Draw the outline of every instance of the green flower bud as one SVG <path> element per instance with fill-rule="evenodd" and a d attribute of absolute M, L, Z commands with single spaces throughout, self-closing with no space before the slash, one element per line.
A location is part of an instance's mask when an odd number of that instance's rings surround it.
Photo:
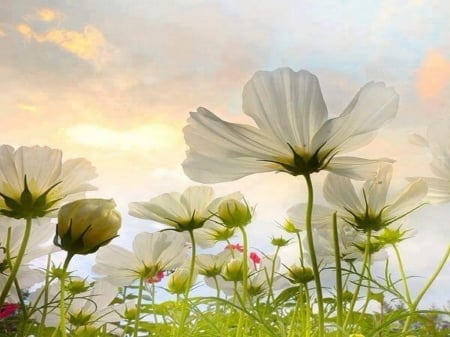
<path fill-rule="evenodd" d="M 111 199 L 81 199 L 62 206 L 59 211 L 58 216 L 58 222 L 54 242 L 58 246 L 62 249 L 72 254 L 89 254 L 94 252 L 111 241 L 113 238 L 117 237 L 117 233 L 121 225 L 121 217 L 119 213 L 115 208 L 115 202 Z"/>
<path fill-rule="evenodd" d="M 182 268 L 177 268 L 168 278 L 168 280 L 167 287 L 170 292 L 174 294 L 184 294 L 188 288 L 190 288 L 194 282 L 192 279 L 189 285 L 190 270 L 186 268 L 180 267 Z M 193 278 L 197 278 L 195 274 Z"/>
<path fill-rule="evenodd" d="M 291 240 L 285 239 L 282 237 L 277 237 L 279 238 L 273 237 L 271 241 L 271 244 L 277 247 L 283 247 L 288 245 L 290 241 Z"/>
<path fill-rule="evenodd" d="M 225 280 L 230 281 L 235 281 L 233 282 L 241 281 L 243 280 L 244 268 L 243 260 L 241 259 L 233 258 L 235 259 L 231 259 L 228 263 L 224 265 L 222 272 L 222 274 Z"/>
<path fill-rule="evenodd" d="M 93 284 L 94 283 L 86 283 L 85 280 L 80 280 L 74 279 L 76 280 L 71 280 L 66 286 L 66 290 L 70 293 L 74 295 L 76 295 L 87 291 Z"/>
<path fill-rule="evenodd" d="M 406 234 L 410 231 L 406 230 L 401 230 L 401 228 L 393 229 L 387 228 L 386 226 L 381 233 L 375 237 L 381 242 L 385 244 L 396 244 L 406 239 Z"/>
<path fill-rule="evenodd" d="M 292 265 L 288 270 L 287 278 L 289 279 L 291 283 L 296 284 L 298 283 L 305 284 L 313 280 L 314 278 L 313 271 L 312 269 L 308 267 L 304 267 L 296 265 Z"/>
<path fill-rule="evenodd" d="M 83 313 L 85 312 L 81 311 L 75 314 L 69 314 L 69 319 L 68 319 L 71 324 L 75 326 L 82 326 L 86 325 L 90 322 L 91 318 L 91 314 Z"/>
<path fill-rule="evenodd" d="M 86 326 L 82 326 L 78 327 L 74 332 L 73 330 L 73 336 L 76 337 L 95 337 L 99 336 L 99 333 L 98 328 L 95 327 L 90 325 L 84 325 Z"/>
<path fill-rule="evenodd" d="M 251 211 L 247 204 L 235 199 L 226 199 L 219 204 L 218 210 L 218 214 L 219 218 L 223 221 L 224 225 L 230 228 L 237 227 L 241 227 L 245 226 L 251 222 L 252 216 Z"/>
<path fill-rule="evenodd" d="M 296 227 L 291 221 L 287 220 L 285 220 L 284 224 L 282 226 L 283 229 L 288 233 L 292 234 L 300 232 L 300 230 L 296 228 Z"/>

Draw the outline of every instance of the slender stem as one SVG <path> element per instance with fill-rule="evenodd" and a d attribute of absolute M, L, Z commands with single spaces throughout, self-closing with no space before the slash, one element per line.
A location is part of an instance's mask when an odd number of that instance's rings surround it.
<path fill-rule="evenodd" d="M 32 222 L 32 218 L 29 217 L 25 219 L 26 221 L 25 228 L 21 244 L 17 255 L 15 261 L 14 265 L 1 293 L 0 298 L 0 308 L 4 304 L 7 296 L 17 275 L 20 266 L 26 250 L 31 231 Z"/>
<path fill-rule="evenodd" d="M 304 267 L 304 254 L 303 247 L 300 234 L 297 230 L 296 234 L 299 248 L 300 262 L 301 267 Z"/>
<path fill-rule="evenodd" d="M 139 335 L 139 328 L 140 314 L 142 302 L 142 298 L 144 285 L 145 276 L 141 276 L 139 280 L 139 284 L 137 301 L 136 306 L 136 311 L 134 323 L 133 336 L 136 337 Z"/>
<path fill-rule="evenodd" d="M 337 321 L 336 321 L 338 329 L 337 336 L 342 336 L 342 331 L 341 331 L 343 320 L 343 290 L 342 279 L 341 258 L 338 233 L 337 226 L 337 216 L 335 211 L 332 218 L 332 227 L 334 247 L 335 261 L 335 268 L 336 266 L 335 274 L 336 280 L 335 278 L 336 284 L 336 303 Z"/>
<path fill-rule="evenodd" d="M 314 245 L 312 225 L 312 220 L 313 202 L 314 198 L 313 189 L 311 178 L 309 174 L 304 175 L 307 186 L 308 194 L 308 198 L 305 223 L 306 221 L 306 232 L 308 245 L 314 277 L 316 294 L 318 307 L 319 331 L 319 337 L 323 337 L 325 333 L 324 311 L 323 300 L 322 287 L 320 277 L 320 273 L 319 269 L 315 250 Z"/>
<path fill-rule="evenodd" d="M 60 276 L 60 307 L 59 305 L 60 313 L 59 324 L 57 328 L 53 331 L 52 337 L 57 335 L 58 331 L 61 333 L 61 337 L 66 337 L 66 324 L 65 320 L 66 316 L 65 303 L 65 283 L 68 265 L 69 265 L 70 261 L 74 255 L 73 254 L 68 252 L 66 256 Z"/>
<path fill-rule="evenodd" d="M 299 292 L 297 298 L 297 299 L 293 312 L 289 326 L 290 327 L 288 337 L 293 337 L 295 333 L 296 327 L 296 322 L 300 321 L 305 322 L 300 319 L 297 319 L 297 317 L 299 309 L 301 314 L 302 312 L 300 308 L 300 307 L 303 303 L 303 294 L 302 289 L 303 285 L 299 285 Z"/>
<path fill-rule="evenodd" d="M 417 296 L 413 303 L 412 302 L 411 310 L 410 308 L 411 313 L 416 309 L 420 301 L 425 294 L 428 290 L 443 268 L 445 265 L 450 255 L 450 245 L 448 245 L 445 253 L 443 257 L 433 273 L 428 279 L 424 286 Z M 412 315 L 409 315 L 407 318 L 402 332 L 406 332 L 408 329 L 411 323 Z"/>
<path fill-rule="evenodd" d="M 409 309 L 411 308 L 412 302 L 412 301 L 407 280 L 403 264 L 399 250 L 396 244 L 392 244 L 397 260 L 398 265 L 402 281 L 405 291 L 405 297 L 408 303 L 407 304 Z"/>
<path fill-rule="evenodd" d="M 244 306 L 246 305 L 248 288 L 248 241 L 247 237 L 246 232 L 243 226 L 238 226 L 242 234 L 243 246 L 243 260 L 242 265 L 243 271 L 242 288 L 243 286 L 242 297 L 242 305 Z M 240 313 L 236 336 L 242 336 L 242 327 L 244 323 L 244 313 L 243 309 Z"/>
<path fill-rule="evenodd" d="M 242 226 L 238 228 L 241 230 L 243 243 L 243 282 L 242 280 L 243 287 L 243 291 L 242 300 L 245 304 L 247 299 L 248 285 L 248 242 L 247 235 L 245 230 Z"/>
<path fill-rule="evenodd" d="M 363 280 L 368 261 L 369 261 L 370 251 L 370 247 L 371 231 L 368 231 L 367 234 L 366 244 L 365 248 L 364 253 L 360 275 L 359 281 L 357 282 L 355 290 L 344 322 L 344 329 L 346 328 L 348 324 L 356 303 Z"/>
<path fill-rule="evenodd" d="M 186 332 L 184 329 L 185 322 L 188 310 L 186 308 L 188 300 L 190 289 L 191 288 L 194 275 L 195 264 L 196 254 L 196 250 L 195 239 L 194 235 L 193 230 L 188 230 L 189 233 L 192 249 L 191 253 L 190 268 L 189 276 L 187 286 L 186 288 L 182 305 L 182 310 L 179 327 L 178 332 L 178 336 L 183 336 Z"/>

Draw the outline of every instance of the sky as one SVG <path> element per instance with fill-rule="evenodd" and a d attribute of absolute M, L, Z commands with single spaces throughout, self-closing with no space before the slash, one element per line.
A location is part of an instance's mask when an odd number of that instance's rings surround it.
<path fill-rule="evenodd" d="M 186 150 L 182 130 L 191 111 L 202 105 L 228 121 L 252 123 L 242 112 L 242 88 L 256 71 L 290 67 L 295 70 L 306 69 L 317 75 L 331 116 L 339 114 L 362 86 L 369 81 L 383 81 L 400 93 L 400 104 L 397 117 L 384 128 L 373 142 L 356 153 L 367 158 L 387 157 L 395 159 L 393 186 L 396 190 L 405 185 L 407 176 L 430 176 L 430 155 L 426 149 L 411 144 L 407 138 L 414 133 L 424 135 L 430 121 L 450 114 L 450 3 L 446 1 L 281 1 L 123 0 L 75 1 L 5 0 L 0 2 L 0 141 L 15 146 L 38 144 L 63 149 L 64 158 L 85 157 L 96 166 L 99 176 L 93 183 L 99 188 L 91 196 L 115 199 L 124 219 L 121 235 L 115 242 L 127 246 L 136 232 L 158 230 L 156 224 L 127 216 L 127 203 L 134 201 L 144 201 L 166 192 L 182 192 L 187 186 L 196 185 L 184 175 L 181 166 Z M 270 249 L 266 242 L 281 232 L 278 224 L 283 222 L 288 208 L 307 199 L 303 180 L 283 174 L 266 173 L 247 177 L 233 182 L 212 185 L 218 195 L 241 190 L 251 205 L 256 205 L 255 220 L 249 228 L 250 244 L 261 249 Z M 404 222 L 415 231 L 415 237 L 401 244 L 407 273 L 419 276 L 411 281 L 416 293 L 431 272 L 449 243 L 450 227 L 448 220 L 450 204 L 424 206 Z M 450 268 L 448 264 L 424 300 L 424 305 L 445 304 L 450 298 Z M 314 179 L 318 202 L 324 175 L 318 174 Z M 292 259 L 292 252 L 286 250 L 284 260 Z M 79 260 L 80 268 L 88 262 Z"/>

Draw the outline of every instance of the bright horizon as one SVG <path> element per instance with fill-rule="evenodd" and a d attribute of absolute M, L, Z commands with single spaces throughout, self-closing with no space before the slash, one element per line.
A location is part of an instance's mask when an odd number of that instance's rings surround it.
<path fill-rule="evenodd" d="M 170 3 L 144 1 L 51 1 L 29 0 L 17 2 L 8 0 L 0 3 L 0 131 L 2 143 L 15 146 L 40 144 L 63 150 L 64 158 L 85 157 L 96 166 L 99 176 L 93 183 L 100 189 L 89 195 L 115 199 L 125 219 L 117 243 L 126 245 L 138 231 L 159 229 L 154 224 L 127 216 L 127 203 L 135 201 L 144 201 L 166 192 L 182 192 L 186 187 L 197 184 L 186 177 L 181 168 L 186 149 L 182 131 L 190 112 L 202 105 L 226 120 L 247 123 L 253 122 L 241 112 L 242 88 L 255 72 L 287 66 L 295 70 L 306 69 L 318 76 L 330 115 L 338 115 L 367 81 L 382 81 L 396 89 L 400 96 L 398 117 L 380 131 L 376 139 L 357 153 L 368 158 L 395 158 L 393 188 L 398 189 L 406 185 L 406 176 L 432 176 L 429 166 L 430 154 L 426 149 L 411 144 L 407 138 L 413 133 L 424 135 L 431 120 L 450 115 L 450 27 L 448 16 L 450 5 L 444 1 L 403 1 L 355 2 L 285 1 L 282 7 L 277 1 L 221 1 L 181 0 Z M 305 200 L 305 187 L 301 178 L 270 173 L 250 176 L 230 183 L 212 185 L 218 196 L 240 190 L 251 205 L 256 205 L 256 219 L 249 228 L 250 244 L 268 252 L 270 236 L 280 234 L 279 225 L 285 219 L 287 208 Z M 424 206 L 405 221 L 405 225 L 415 230 L 415 237 L 401 244 L 407 271 L 423 277 L 414 281 L 416 291 L 438 262 L 449 242 L 450 230 L 448 219 L 450 204 Z M 450 298 L 450 269 L 447 265 L 423 302 L 425 307 L 432 304 L 445 305 Z M 317 201 L 321 202 L 320 186 L 324 173 L 315 177 Z"/>

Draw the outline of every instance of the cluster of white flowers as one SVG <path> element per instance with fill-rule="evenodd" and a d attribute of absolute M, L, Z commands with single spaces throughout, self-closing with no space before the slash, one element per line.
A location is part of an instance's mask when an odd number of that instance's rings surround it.
<path fill-rule="evenodd" d="M 213 188 L 206 186 L 191 186 L 182 193 L 166 193 L 143 202 L 130 202 L 129 215 L 167 225 L 167 229 L 159 232 L 142 232 L 135 236 L 131 250 L 109 243 L 117 234 L 122 221 L 112 200 L 84 199 L 84 193 L 95 188 L 88 182 L 96 176 L 94 167 L 86 160 L 79 158 L 62 162 L 62 151 L 39 146 L 14 148 L 3 144 L 0 149 L 0 287 L 2 294 L 0 308 L 8 303 L 23 303 L 22 289 L 33 289 L 29 299 L 33 319 L 46 325 L 57 327 L 64 321 L 70 331 L 89 331 L 105 327 L 112 333 L 122 334 L 121 323 L 131 317 L 139 302 L 129 301 L 113 305 L 112 301 L 119 296 L 118 290 L 135 285 L 153 285 L 167 276 L 167 288 L 170 293 L 186 295 L 202 275 L 206 285 L 242 301 L 268 296 L 292 283 L 305 284 L 317 277 L 307 265 L 311 262 L 299 257 L 299 264 L 283 268 L 279 253 L 268 255 L 248 251 L 246 246 L 230 245 L 230 239 L 251 222 L 254 211 L 239 192 L 215 198 Z M 411 178 L 406 187 L 395 197 L 387 197 L 394 167 L 388 159 L 370 160 L 339 155 L 367 144 L 382 125 L 397 114 L 398 96 L 393 89 L 381 83 L 369 83 L 362 87 L 348 106 L 338 117 L 329 119 L 317 77 L 306 71 L 294 72 L 286 67 L 270 72 L 257 72 L 244 88 L 243 111 L 255 121 L 257 127 L 226 122 L 203 107 L 192 113 L 183 132 L 189 149 L 183 167 L 186 174 L 199 183 L 214 183 L 234 180 L 254 173 L 272 171 L 307 177 L 323 170 L 330 171 L 323 184 L 323 196 L 330 206 L 298 204 L 288 209 L 289 233 L 304 233 L 312 224 L 313 242 L 321 265 L 333 263 L 335 251 L 332 244 L 331 222 L 336 213 L 341 258 L 346 261 L 360 260 L 366 250 L 381 257 L 384 245 L 402 239 L 402 233 L 393 239 L 396 228 L 393 224 L 426 202 L 450 202 L 450 119 L 441 120 L 429 126 L 428 141 L 416 135 L 416 139 L 429 147 L 433 157 L 431 166 L 436 177 Z M 31 267 L 33 259 L 53 253 L 58 247 L 68 252 L 65 268 L 73 255 L 96 253 L 96 260 L 92 270 L 96 277 L 92 283 L 65 275 L 66 269 L 54 268 L 46 276 L 44 271 Z M 218 242 L 227 242 L 227 248 L 223 252 L 195 254 L 195 247 L 210 248 Z M 58 305 L 60 293 L 64 300 L 64 287 L 70 299 L 62 318 Z M 367 250 L 366 236 L 378 234 Z M 59 209 L 58 224 L 52 222 Z M 279 245 L 289 244 L 289 240 L 280 240 Z M 45 281 L 43 288 L 35 286 Z"/>

